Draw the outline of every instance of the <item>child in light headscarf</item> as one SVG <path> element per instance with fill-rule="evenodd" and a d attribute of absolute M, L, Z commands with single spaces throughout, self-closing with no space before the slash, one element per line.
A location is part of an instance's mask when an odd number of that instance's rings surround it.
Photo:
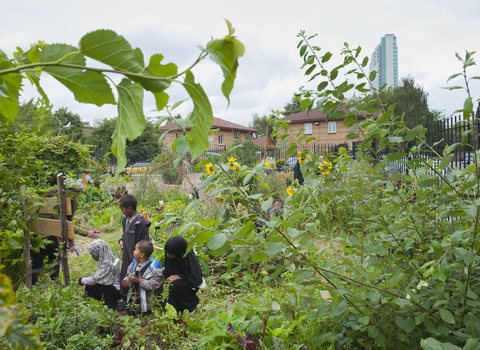
<path fill-rule="evenodd" d="M 97 270 L 93 276 L 80 278 L 78 281 L 80 285 L 85 285 L 85 290 L 88 296 L 97 300 L 104 301 L 108 308 L 113 309 L 118 305 L 118 301 L 121 297 L 119 292 L 120 288 L 120 271 L 118 265 L 115 264 L 115 257 L 112 251 L 104 241 L 100 239 L 95 240 L 87 246 L 87 250 L 92 256 L 94 260 L 98 261 L 98 265 Z"/>

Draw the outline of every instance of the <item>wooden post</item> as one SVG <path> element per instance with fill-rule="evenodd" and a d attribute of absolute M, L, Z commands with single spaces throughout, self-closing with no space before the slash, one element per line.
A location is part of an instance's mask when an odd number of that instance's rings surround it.
<path fill-rule="evenodd" d="M 23 250 L 25 270 L 25 284 L 28 289 L 31 289 L 32 285 L 32 267 L 30 253 L 30 230 L 24 230 L 23 243 Z M 28 213 L 26 203 L 26 199 L 23 197 L 21 201 L 25 219 L 28 219 Z M 22 194 L 24 193 L 22 187 Z"/>
<path fill-rule="evenodd" d="M 68 261 L 68 255 L 67 251 L 68 245 L 68 233 L 67 218 L 66 197 L 64 183 L 63 178 L 63 174 L 59 173 L 57 176 L 57 183 L 59 199 L 59 204 L 61 227 L 61 234 L 63 245 L 61 257 L 61 262 L 63 273 L 65 287 L 69 285 L 70 277 Z"/>

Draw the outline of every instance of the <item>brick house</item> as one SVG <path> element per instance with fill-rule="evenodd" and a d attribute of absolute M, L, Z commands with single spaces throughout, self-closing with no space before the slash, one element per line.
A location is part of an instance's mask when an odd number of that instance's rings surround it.
<path fill-rule="evenodd" d="M 214 147 L 229 146 L 234 140 L 245 141 L 253 141 L 253 135 L 257 130 L 234 123 L 218 118 L 214 117 L 214 122 L 211 128 L 212 130 L 219 129 L 217 133 L 208 136 L 214 140 L 209 144 Z M 175 122 L 158 128 L 158 132 L 163 133 L 169 131 L 165 137 L 163 143 L 165 147 L 171 147 L 175 139 L 182 136 L 182 131 Z M 185 130 L 189 131 L 192 127 L 187 126 Z"/>
<path fill-rule="evenodd" d="M 351 128 L 347 128 L 343 124 L 344 117 L 333 119 L 326 120 L 326 114 L 315 109 L 309 112 L 308 117 L 306 111 L 301 112 L 287 116 L 281 119 L 291 121 L 288 126 L 289 134 L 295 138 L 299 131 L 302 130 L 298 137 L 305 135 L 316 138 L 314 142 L 322 144 L 339 144 L 347 142 L 350 149 L 353 141 L 357 141 L 362 139 L 361 134 L 360 137 L 354 140 L 345 140 L 345 138 Z M 364 115 L 357 115 L 358 123 L 373 115 L 371 114 L 366 114 Z M 346 107 L 339 107 L 336 111 L 347 111 Z"/>

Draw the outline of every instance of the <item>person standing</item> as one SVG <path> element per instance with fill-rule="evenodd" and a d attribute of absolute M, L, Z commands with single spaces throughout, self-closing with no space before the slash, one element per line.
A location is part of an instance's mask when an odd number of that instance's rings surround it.
<path fill-rule="evenodd" d="M 38 253 L 32 252 L 32 285 L 35 285 L 38 281 L 39 275 L 43 269 L 43 262 L 45 257 L 48 257 L 48 263 L 50 264 L 54 263 L 52 274 L 50 276 L 52 280 L 58 279 L 60 268 L 60 262 L 58 250 L 61 239 L 60 237 L 52 236 L 46 236 L 45 238 L 47 242 L 46 246 L 40 249 Z M 71 206 L 72 214 L 67 216 L 67 221 L 73 221 L 73 217 L 79 205 L 78 197 L 84 188 L 82 183 L 74 183 L 66 190 L 66 194 L 71 200 Z M 88 230 L 78 226 L 74 225 L 74 233 L 77 235 L 81 235 L 93 239 L 99 238 L 98 231 Z M 39 214 L 38 218 L 60 220 L 60 214 Z M 49 198 L 58 195 L 58 188 L 54 188 L 45 194 L 44 198 Z"/>
<path fill-rule="evenodd" d="M 121 273 L 120 279 L 122 280 L 126 277 L 128 266 L 133 262 L 133 254 L 136 244 L 140 241 L 150 241 L 149 232 L 148 232 L 151 222 L 144 217 L 141 213 L 137 212 L 137 199 L 132 195 L 127 194 L 120 199 L 119 206 L 124 216 L 122 222 L 123 234 L 118 242 L 119 246 L 119 249 L 123 249 L 123 253 Z M 118 311 L 122 311 L 126 309 L 126 304 L 128 291 L 128 287 L 121 286 L 120 293 L 123 298 L 122 303 L 117 308 Z"/>

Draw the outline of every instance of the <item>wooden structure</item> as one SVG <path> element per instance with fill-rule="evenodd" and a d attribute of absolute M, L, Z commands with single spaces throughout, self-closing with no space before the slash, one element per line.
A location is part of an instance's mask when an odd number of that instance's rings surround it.
<path fill-rule="evenodd" d="M 38 218 L 38 220 L 31 223 L 29 227 L 31 231 L 41 235 L 61 237 L 61 221 L 52 219 Z M 59 214 L 55 207 L 59 207 L 57 198 L 44 198 L 45 206 L 41 207 L 35 207 L 40 209 L 38 209 L 38 214 L 48 214 L 59 215 Z M 73 222 L 67 220 L 67 231 L 68 239 L 74 239 L 74 231 Z M 72 215 L 72 207 L 70 198 L 65 198 L 66 215 Z M 27 206 L 34 202 L 38 201 L 38 199 L 27 201 Z"/>

